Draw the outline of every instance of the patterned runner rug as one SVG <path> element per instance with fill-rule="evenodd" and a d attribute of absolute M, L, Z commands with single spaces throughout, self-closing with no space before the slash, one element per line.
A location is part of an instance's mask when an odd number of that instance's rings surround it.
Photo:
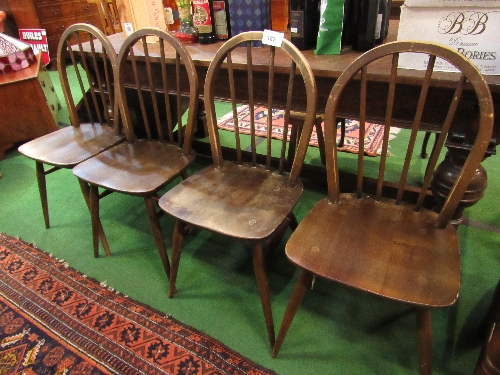
<path fill-rule="evenodd" d="M 383 126 L 371 123 L 365 123 L 365 154 L 371 156 L 376 156 L 380 154 L 383 137 Z M 359 149 L 359 144 L 358 140 L 359 132 L 359 122 L 354 120 L 346 119 L 346 129 L 344 142 L 344 146 L 339 148 L 339 151 L 358 153 Z M 254 112 L 255 124 L 255 131 L 257 136 L 263 137 L 267 137 L 267 108 L 261 107 L 256 107 Z M 240 132 L 244 134 L 250 134 L 250 109 L 248 105 L 244 105 L 238 108 L 238 127 Z M 283 111 L 278 109 L 273 109 L 272 114 L 272 121 L 274 125 L 272 131 L 272 137 L 278 139 L 282 139 L 284 130 L 284 118 Z M 234 131 L 234 123 L 232 113 L 231 112 L 218 119 L 218 126 L 225 130 Z M 314 129 L 310 141 L 310 145 L 318 147 L 318 141 L 316 132 Z M 391 129 L 390 139 L 393 139 L 400 130 L 396 128 Z M 337 141 L 340 141 L 340 123 L 337 128 Z"/>
<path fill-rule="evenodd" d="M 132 300 L 125 296 L 103 286 L 46 253 L 20 240 L 0 233 L 0 374 L 89 374 L 253 374 L 258 375 L 275 374 L 242 357 L 216 340 L 183 324 L 169 316 Z"/>

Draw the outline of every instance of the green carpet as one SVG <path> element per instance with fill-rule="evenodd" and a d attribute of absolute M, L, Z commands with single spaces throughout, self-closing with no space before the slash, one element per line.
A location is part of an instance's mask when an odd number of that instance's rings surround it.
<path fill-rule="evenodd" d="M 12 150 L 0 164 L 0 232 L 19 237 L 68 262 L 71 266 L 133 298 L 171 315 L 177 319 L 218 339 L 243 355 L 283 375 L 330 374 L 418 374 L 415 329 L 415 316 L 412 311 L 398 304 L 318 280 L 313 291 L 307 293 L 277 359 L 271 358 L 248 245 L 197 229 L 185 240 L 177 284 L 179 292 L 171 301 L 167 297 L 167 281 L 152 237 L 142 198 L 114 194 L 101 202 L 101 218 L 112 252 L 112 257 L 93 258 L 89 215 L 76 180 L 69 169 L 57 172 L 47 177 L 52 228 L 47 231 L 44 227 L 35 175 L 35 163 Z M 433 312 L 434 344 L 434 374 L 472 374 L 482 341 L 477 334 L 499 276 L 500 261 L 498 224 L 500 220 L 496 197 L 500 181 L 500 159 L 492 156 L 483 163 L 489 174 L 489 186 L 482 201 L 465 212 L 472 225 L 459 227 L 462 250 L 463 278 L 460 300 L 455 308 Z M 281 248 L 269 260 L 269 279 L 275 325 L 278 329 L 297 274 L 296 270 L 287 260 Z M 323 193 L 312 188 L 305 191 L 295 211 L 299 221 L 316 202 L 323 197 Z M 161 221 L 168 247 L 171 240 L 173 220 L 165 216 Z M 397 141 L 403 139 L 404 133 L 390 144 L 394 160 L 405 150 Z M 411 177 L 418 181 L 427 160 L 417 161 L 418 166 Z M 343 154 L 341 163 L 347 169 L 353 164 L 355 155 Z M 307 162 L 320 164 L 316 150 L 311 150 Z M 208 159 L 199 158 L 190 173 L 208 164 Z M 478 229 L 479 224 L 487 226 L 490 230 Z"/>

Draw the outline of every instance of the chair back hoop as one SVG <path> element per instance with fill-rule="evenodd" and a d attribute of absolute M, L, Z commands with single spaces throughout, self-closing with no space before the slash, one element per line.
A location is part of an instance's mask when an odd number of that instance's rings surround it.
<path fill-rule="evenodd" d="M 131 73 L 137 90 L 143 123 L 148 139 L 152 139 L 155 131 L 159 141 L 174 142 L 174 132 L 173 113 L 177 113 L 177 130 L 178 142 L 182 146 L 184 154 L 190 154 L 199 98 L 198 78 L 194 63 L 190 55 L 181 42 L 171 34 L 155 27 L 151 27 L 138 30 L 127 37 L 120 49 L 117 59 L 116 79 L 117 93 L 126 136 L 129 141 L 134 141 L 137 137 L 131 118 L 130 110 L 126 102 L 126 87 L 125 77 L 130 76 L 127 65 L 131 64 Z M 182 97 L 188 98 L 189 102 L 187 123 L 182 127 L 182 110 L 181 103 Z M 145 101 L 148 94 L 151 101 L 154 113 L 154 119 L 148 119 Z M 167 131 L 165 132 L 160 111 L 161 105 L 165 106 L 166 113 Z M 170 94 L 175 94 L 176 108 L 172 110 L 169 99 Z M 159 102 L 156 93 L 163 93 L 164 103 Z M 187 77 L 187 85 L 183 85 L 182 77 Z M 159 76 L 154 67 L 160 65 Z M 174 70 L 169 74 L 171 65 Z M 152 61 L 160 61 L 160 64 L 156 64 Z M 153 43 L 150 38 L 156 38 Z M 154 122 L 155 128 L 149 122 Z"/>
<path fill-rule="evenodd" d="M 262 41 L 263 31 L 250 31 L 236 35 L 224 43 L 217 52 L 212 60 L 208 69 L 204 90 L 208 128 L 214 164 L 218 167 L 223 165 L 222 150 L 217 125 L 217 120 L 214 103 L 218 76 L 221 66 L 225 64 L 231 76 L 233 67 L 231 53 L 238 47 L 246 48 L 247 61 L 245 66 L 247 71 L 249 83 L 249 108 L 253 117 L 253 87 L 251 78 L 253 73 L 252 51 L 251 42 L 257 42 Z M 289 74 L 294 77 L 297 68 L 305 85 L 306 109 L 302 132 L 297 151 L 290 170 L 289 184 L 295 184 L 300 172 L 313 128 L 316 111 L 317 90 L 314 75 L 307 61 L 301 52 L 289 41 L 284 39 L 280 47 L 265 46 L 257 49 L 269 48 L 270 64 L 268 70 L 269 75 L 268 90 L 268 100 L 266 104 L 269 120 L 273 104 L 274 60 L 275 49 L 278 48 L 286 53 L 291 58 L 292 64 Z M 287 129 L 289 116 L 291 108 L 292 90 L 289 81 L 284 119 L 285 119 L 285 132 Z M 235 93 L 234 82 L 229 82 L 233 104 L 233 113 L 236 118 Z M 268 137 L 268 153 L 267 157 L 270 161 L 270 137 Z M 268 135 L 270 130 L 268 125 Z M 255 155 L 253 155 L 254 160 L 255 164 Z"/>
<path fill-rule="evenodd" d="M 113 84 L 116 59 L 116 53 L 111 43 L 103 32 L 92 24 L 78 23 L 70 26 L 63 33 L 59 41 L 58 50 L 57 68 L 65 100 L 67 105 L 72 126 L 80 127 L 80 120 L 76 109 L 75 98 L 79 101 L 83 98 L 83 106 L 88 122 L 95 123 L 114 125 L 114 116 L 117 112 L 113 92 Z M 68 66 L 72 66 L 78 82 L 79 93 L 76 88 L 72 90 L 68 80 Z M 89 42 L 90 50 L 84 52 L 83 43 Z M 102 58 L 96 55 L 102 51 Z M 119 128 L 115 127 L 116 132 L 119 133 Z M 100 64 L 101 60 L 107 63 Z"/>
<path fill-rule="evenodd" d="M 340 199 L 339 174 L 337 159 L 336 132 L 336 113 L 345 88 L 352 79 L 361 72 L 361 92 L 360 107 L 364 106 L 361 101 L 366 100 L 367 65 L 376 60 L 389 55 L 393 56 L 391 76 L 389 80 L 389 100 L 393 100 L 398 68 L 398 59 L 400 52 L 427 53 L 430 57 L 419 105 L 422 113 L 427 92 L 426 90 L 430 84 L 434 61 L 436 57 L 441 58 L 452 64 L 462 73 L 462 77 L 459 81 L 438 143 L 443 145 L 464 85 L 467 80 L 476 94 L 478 100 L 479 114 L 477 131 L 475 140 L 460 174 L 440 211 L 436 226 L 445 227 L 450 221 L 477 168 L 484 157 L 490 141 L 493 129 L 493 104 L 491 95 L 488 85 L 479 70 L 467 59 L 457 52 L 446 46 L 435 43 L 408 40 L 388 43 L 377 47 L 363 54 L 350 64 L 337 80 L 330 93 L 325 110 L 325 145 L 329 200 L 334 203 L 338 203 Z M 392 103 L 387 104 L 384 133 L 388 135 L 392 119 Z M 432 173 L 439 155 L 432 155 L 429 163 L 432 167 L 426 174 L 426 181 L 430 181 Z M 416 135 L 421 119 L 421 113 L 417 113 L 413 125 L 413 130 Z M 359 113 L 366 118 L 366 108 L 361 108 Z M 384 143 L 383 158 L 387 150 L 386 139 L 384 136 Z M 364 117 L 360 122 L 360 129 L 364 124 Z M 359 160 L 364 158 L 360 151 Z M 360 180 L 358 176 L 358 188 Z"/>

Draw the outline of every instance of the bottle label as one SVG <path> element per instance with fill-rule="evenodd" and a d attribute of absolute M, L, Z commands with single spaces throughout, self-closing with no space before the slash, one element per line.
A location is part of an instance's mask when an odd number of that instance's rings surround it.
<path fill-rule="evenodd" d="M 290 26 L 291 36 L 295 38 L 299 38 L 304 36 L 304 12 L 302 11 L 290 11 Z"/>
<path fill-rule="evenodd" d="M 167 6 L 164 10 L 165 21 L 167 25 L 172 25 L 174 22 L 174 18 L 172 8 L 168 7 Z"/>
<path fill-rule="evenodd" d="M 380 12 L 377 16 L 377 18 L 375 28 L 375 39 L 380 39 L 381 35 L 382 24 L 383 18 L 383 14 L 381 13 Z"/>
<path fill-rule="evenodd" d="M 193 22 L 197 29 L 199 33 L 212 33 L 212 21 L 210 13 L 210 9 L 208 0 L 193 0 Z"/>
<path fill-rule="evenodd" d="M 180 20 L 186 20 L 190 18 L 191 14 L 190 7 L 180 7 L 178 8 L 179 16 Z"/>
<path fill-rule="evenodd" d="M 218 39 L 224 40 L 229 38 L 229 34 L 226 15 L 226 9 L 224 1 L 213 1 L 213 7 L 215 23 L 216 35 Z"/>

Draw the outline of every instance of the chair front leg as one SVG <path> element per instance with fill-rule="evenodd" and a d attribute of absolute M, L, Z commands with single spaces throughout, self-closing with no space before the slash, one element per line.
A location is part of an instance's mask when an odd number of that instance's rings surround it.
<path fill-rule="evenodd" d="M 155 201 L 152 196 L 146 196 L 144 198 L 148 216 L 150 224 L 153 234 L 158 251 L 161 258 L 162 262 L 167 278 L 170 278 L 170 264 L 162 231 L 158 215 L 156 208 Z"/>
<path fill-rule="evenodd" d="M 274 346 L 275 340 L 275 334 L 272 313 L 267 275 L 265 268 L 264 252 L 261 243 L 253 243 L 253 265 L 262 305 L 266 326 L 271 348 Z"/>
<path fill-rule="evenodd" d="M 432 372 L 432 336 L 431 315 L 429 309 L 419 308 L 417 310 L 417 327 L 418 343 L 419 361 L 420 375 L 430 375 Z"/>
<path fill-rule="evenodd" d="M 313 274 L 306 270 L 302 270 L 301 274 L 295 284 L 283 318 L 277 338 L 272 351 L 272 357 L 276 358 L 290 326 L 293 320 L 307 289 L 311 285 Z"/>
<path fill-rule="evenodd" d="M 90 189 L 89 184 L 79 179 L 79 182 L 82 193 L 87 206 L 90 213 Z M 100 220 L 99 216 L 98 215 L 99 224 L 98 222 L 99 230 L 99 237 L 103 245 L 103 246 L 106 256 L 110 256 L 111 255 L 108 243 L 103 229 Z M 99 254 L 94 251 L 94 257 L 98 257 Z"/>
<path fill-rule="evenodd" d="M 100 229 L 99 208 L 99 194 L 98 187 L 94 185 L 90 185 L 89 190 L 89 196 L 91 220 L 92 230 L 92 236 L 94 252 L 94 256 L 98 258 L 99 248 L 99 233 Z"/>
<path fill-rule="evenodd" d="M 173 236 L 172 247 L 172 261 L 171 265 L 169 283 L 170 281 L 169 290 L 169 298 L 173 298 L 173 296 L 177 291 L 175 283 L 176 283 L 177 274 L 180 260 L 181 250 L 185 229 L 185 223 L 180 220 L 176 220 Z"/>
<path fill-rule="evenodd" d="M 46 185 L 46 177 L 44 166 L 42 162 L 36 161 L 36 174 L 39 191 L 41 202 L 44 221 L 46 229 L 50 228 L 48 205 Z"/>

